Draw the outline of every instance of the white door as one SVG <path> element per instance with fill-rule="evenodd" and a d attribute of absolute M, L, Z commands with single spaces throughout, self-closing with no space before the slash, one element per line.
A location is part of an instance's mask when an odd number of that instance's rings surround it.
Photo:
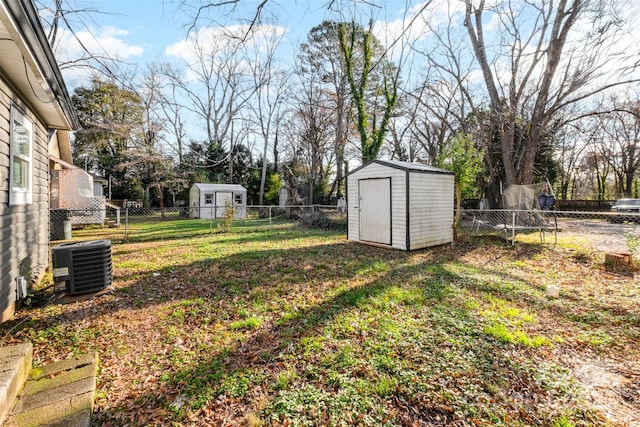
<path fill-rule="evenodd" d="M 216 208 L 216 213 L 215 218 L 223 218 L 225 214 L 227 206 L 232 206 L 233 201 L 232 198 L 232 193 L 228 192 L 216 192 L 216 200 L 215 204 Z"/>
<path fill-rule="evenodd" d="M 380 178 L 376 179 L 364 179 L 359 181 L 359 236 L 360 240 L 386 244 L 391 244 L 391 178 Z"/>

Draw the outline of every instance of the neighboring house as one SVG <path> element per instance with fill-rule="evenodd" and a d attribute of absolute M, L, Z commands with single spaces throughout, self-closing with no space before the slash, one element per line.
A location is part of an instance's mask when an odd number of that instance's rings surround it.
<path fill-rule="evenodd" d="M 49 187 L 50 171 L 71 163 L 69 131 L 79 128 L 78 120 L 72 106 L 71 100 L 31 0 L 0 1 L 0 321 L 4 321 L 11 317 L 15 310 L 17 300 L 22 297 L 31 284 L 41 279 L 49 260 Z"/>
<path fill-rule="evenodd" d="M 93 196 L 96 197 L 106 197 L 104 190 L 108 185 L 109 181 L 108 180 L 98 176 L 94 174 L 90 174 L 92 178 L 93 184 Z"/>
<path fill-rule="evenodd" d="M 232 205 L 235 210 L 234 218 L 246 218 L 247 198 L 247 191 L 245 187 L 237 184 L 218 184 L 196 183 L 190 188 L 190 217 L 205 219 L 223 218 L 226 212 L 228 206 Z"/>
<path fill-rule="evenodd" d="M 82 169 L 76 167 L 67 169 L 53 170 L 51 173 L 51 194 L 50 207 L 53 209 L 60 209 L 70 211 L 71 216 L 70 220 L 72 225 L 83 225 L 92 224 L 103 225 L 106 217 L 106 201 L 100 182 L 96 182 L 96 178 Z"/>

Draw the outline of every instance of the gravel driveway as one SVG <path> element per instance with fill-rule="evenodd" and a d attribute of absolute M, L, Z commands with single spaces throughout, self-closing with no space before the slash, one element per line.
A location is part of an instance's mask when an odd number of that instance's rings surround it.
<path fill-rule="evenodd" d="M 628 252 L 627 238 L 630 236 L 635 236 L 640 240 L 640 224 L 611 224 L 603 220 L 591 219 L 563 219 L 558 221 L 558 225 L 563 235 L 572 234 L 584 236 L 586 235 L 591 244 L 591 249 L 595 251 L 608 252 Z"/>

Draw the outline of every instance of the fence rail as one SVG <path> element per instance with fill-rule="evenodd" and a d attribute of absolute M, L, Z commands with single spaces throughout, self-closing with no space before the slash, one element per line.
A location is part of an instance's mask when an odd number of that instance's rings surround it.
<path fill-rule="evenodd" d="M 640 240 L 640 213 L 621 213 L 600 211 L 586 212 L 581 211 L 503 210 L 462 209 L 460 213 L 459 234 L 473 236 L 496 235 L 514 244 L 520 241 L 549 244 L 557 244 L 559 239 L 576 239 L 598 250 L 610 250 L 627 251 L 629 239 Z M 124 208 L 119 210 L 108 208 L 99 212 L 88 210 L 68 210 L 52 209 L 50 219 L 51 241 L 69 239 L 71 234 L 89 235 L 88 229 L 116 228 L 108 234 L 126 240 L 140 232 L 145 225 L 173 221 L 191 221 L 188 230 L 215 231 L 222 218 L 216 218 L 215 212 L 225 207 L 208 205 L 194 208 L 202 212 L 207 210 L 215 214 L 204 218 L 197 218 L 193 207 L 147 208 Z M 269 227 L 280 218 L 300 220 L 306 224 L 320 228 L 346 230 L 347 218 L 345 210 L 331 205 L 302 205 L 283 208 L 276 206 L 247 206 L 241 216 L 233 219 L 234 227 Z M 90 218 L 104 218 L 103 222 L 82 225 L 83 231 L 77 230 L 80 226 L 73 223 L 73 217 Z M 93 235 L 99 235 L 101 230 L 96 230 Z M 157 238 L 163 238 L 161 233 Z"/>

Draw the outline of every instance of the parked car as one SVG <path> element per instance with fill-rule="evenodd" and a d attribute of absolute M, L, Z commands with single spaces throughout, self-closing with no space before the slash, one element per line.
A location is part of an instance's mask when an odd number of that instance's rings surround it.
<path fill-rule="evenodd" d="M 630 198 L 623 199 L 619 199 L 612 205 L 611 210 L 617 213 L 626 214 L 624 215 L 613 215 L 608 218 L 609 222 L 616 223 L 622 223 L 628 221 L 636 222 L 640 222 L 640 204 L 640 199 Z M 639 214 L 639 215 L 630 215 L 631 213 L 635 213 Z"/>

